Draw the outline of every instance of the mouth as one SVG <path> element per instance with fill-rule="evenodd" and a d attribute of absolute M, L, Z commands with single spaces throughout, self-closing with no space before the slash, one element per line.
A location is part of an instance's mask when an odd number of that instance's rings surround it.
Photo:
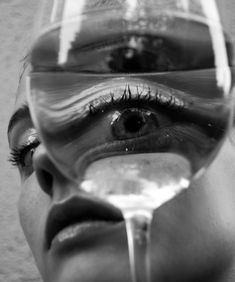
<path fill-rule="evenodd" d="M 74 197 L 62 202 L 55 204 L 50 211 L 46 225 L 46 249 L 49 250 L 54 245 L 55 241 L 60 244 L 67 241 L 72 240 L 76 237 L 78 239 L 86 238 L 89 233 L 95 234 L 106 228 L 123 221 L 122 213 L 118 209 L 111 205 L 92 198 L 81 196 L 79 197 Z"/>

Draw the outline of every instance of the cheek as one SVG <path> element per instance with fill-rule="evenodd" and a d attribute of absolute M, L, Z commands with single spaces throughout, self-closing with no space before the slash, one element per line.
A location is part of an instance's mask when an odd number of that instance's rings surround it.
<path fill-rule="evenodd" d="M 228 141 L 226 141 L 217 157 L 208 169 L 205 174 L 196 184 L 192 199 L 191 205 L 195 207 L 194 218 L 198 218 L 198 229 L 207 230 L 210 235 L 210 240 L 207 241 L 212 243 L 214 238 L 218 248 L 218 242 L 227 246 L 230 250 L 234 249 L 235 243 L 235 191 L 234 187 L 235 179 L 235 147 Z"/>
<path fill-rule="evenodd" d="M 50 200 L 49 198 L 40 188 L 34 173 L 21 184 L 21 192 L 18 204 L 18 208 L 19 212 L 20 222 L 24 232 L 25 236 L 40 269 L 42 264 L 42 252 L 45 228 L 46 216 Z"/>
<path fill-rule="evenodd" d="M 208 187 L 207 195 L 208 197 L 208 205 L 215 210 L 215 216 L 214 220 L 215 224 L 220 222 L 223 224 L 224 230 L 228 232 L 228 233 L 232 231 L 234 237 L 235 231 L 235 191 L 234 187 L 235 181 L 235 147 L 228 140 L 224 145 L 217 158 L 214 162 L 211 167 L 208 171 L 207 178 L 206 187 Z"/>
<path fill-rule="evenodd" d="M 235 246 L 235 189 L 234 185 L 235 181 L 235 148 L 227 141 L 216 159 L 201 178 L 193 183 L 192 188 L 183 193 L 156 211 L 154 220 L 152 238 L 153 245 L 152 247 L 154 256 L 153 261 L 165 273 L 170 276 L 173 272 L 175 277 L 172 281 L 190 281 L 193 279 L 176 279 L 176 275 L 180 276 L 184 274 L 187 277 L 193 274 L 210 272 L 212 268 L 222 272 L 234 260 Z M 199 280 L 202 281 L 212 281 L 211 279 Z"/>

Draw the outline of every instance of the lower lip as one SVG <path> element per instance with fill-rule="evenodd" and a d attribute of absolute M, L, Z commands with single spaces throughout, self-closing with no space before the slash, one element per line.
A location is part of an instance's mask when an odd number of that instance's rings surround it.
<path fill-rule="evenodd" d="M 65 228 L 56 235 L 52 241 L 50 249 L 54 249 L 68 247 L 75 244 L 78 245 L 85 246 L 85 243 L 91 240 L 92 239 L 93 240 L 98 236 L 110 231 L 117 226 L 117 225 L 122 222 L 102 221 L 94 221 L 90 222 L 87 222 L 74 224 Z"/>

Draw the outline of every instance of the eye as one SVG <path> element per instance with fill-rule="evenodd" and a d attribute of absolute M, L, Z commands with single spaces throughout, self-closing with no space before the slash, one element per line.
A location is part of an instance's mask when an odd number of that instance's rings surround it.
<path fill-rule="evenodd" d="M 33 166 L 33 156 L 36 149 L 35 147 L 33 148 L 31 148 L 26 151 L 26 149 L 23 155 L 22 156 L 22 167 L 29 167 Z"/>
<path fill-rule="evenodd" d="M 27 147 L 27 145 L 22 152 L 20 159 L 20 164 L 19 166 L 22 177 L 25 179 L 30 176 L 33 172 L 34 171 L 33 160 L 33 156 L 36 150 L 37 145 L 36 144 L 32 144 Z"/>
<path fill-rule="evenodd" d="M 36 149 L 40 143 L 39 142 L 35 137 L 32 142 L 21 146 L 21 147 L 13 149 L 11 151 L 9 160 L 13 166 L 17 166 L 20 170 L 21 174 L 25 176 L 29 176 L 33 171 L 34 170 L 33 165 L 33 156 L 35 152 Z"/>
<path fill-rule="evenodd" d="M 32 53 L 31 60 L 34 71 L 65 71 L 80 72 L 98 74 L 104 73 L 108 74 L 127 73 L 150 73 L 174 71 L 185 70 L 206 69 L 214 66 L 214 60 L 212 47 L 209 41 L 201 44 L 200 38 L 195 42 L 190 38 L 173 37 L 171 36 L 165 37 L 147 34 L 146 35 L 136 34 L 119 35 L 112 36 L 108 35 L 99 36 L 95 41 L 91 39 L 85 42 L 76 39 L 68 51 L 67 61 L 61 64 L 57 60 L 59 56 L 58 49 L 53 50 L 53 46 L 47 49 L 44 45 L 48 38 L 41 38 L 42 42 L 38 42 Z M 53 36 L 60 38 L 60 33 Z M 51 60 L 48 62 L 48 57 Z"/>
<path fill-rule="evenodd" d="M 115 40 L 109 39 L 93 44 L 70 50 L 68 61 L 64 67 L 72 70 L 92 73 L 134 73 L 157 72 L 163 72 L 195 69 L 202 68 L 208 68 L 214 65 L 212 53 L 207 50 L 211 48 L 206 45 L 206 50 L 203 50 L 205 55 L 201 58 L 201 53 L 196 52 L 195 47 L 189 48 L 181 45 L 176 41 L 160 37 L 141 35 L 126 35 Z"/>
<path fill-rule="evenodd" d="M 125 139 L 136 138 L 147 134 L 155 130 L 159 127 L 158 118 L 157 120 L 156 114 L 148 110 L 135 108 L 130 108 L 124 110 L 120 112 L 115 112 L 111 126 L 112 131 L 113 135 L 115 138 L 120 140 Z"/>
<path fill-rule="evenodd" d="M 149 37 L 141 36 L 133 36 L 127 40 L 126 39 L 125 45 L 114 48 L 110 52 L 106 57 L 106 64 L 110 72 L 118 73 L 135 72 L 157 72 L 170 71 L 187 68 L 185 64 L 185 59 L 182 58 L 182 51 L 178 47 L 173 45 L 169 42 L 160 38 Z"/>

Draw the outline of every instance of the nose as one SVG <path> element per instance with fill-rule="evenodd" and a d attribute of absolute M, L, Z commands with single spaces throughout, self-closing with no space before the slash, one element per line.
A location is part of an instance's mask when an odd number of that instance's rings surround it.
<path fill-rule="evenodd" d="M 56 190 L 61 190 L 61 189 L 65 190 L 65 186 L 69 186 L 68 185 L 69 180 L 64 176 L 62 174 L 56 167 L 50 159 L 45 148 L 41 143 L 37 148 L 34 154 L 33 159 L 34 171 L 35 169 L 36 176 L 41 189 L 47 194 L 51 197 L 56 193 Z"/>

